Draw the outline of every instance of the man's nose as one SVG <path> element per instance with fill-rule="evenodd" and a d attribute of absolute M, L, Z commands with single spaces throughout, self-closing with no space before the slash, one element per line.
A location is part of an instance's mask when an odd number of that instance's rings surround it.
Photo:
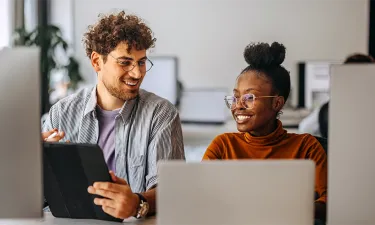
<path fill-rule="evenodd" d="M 132 78 L 136 79 L 140 79 L 142 76 L 142 75 L 138 66 L 136 65 L 130 72 L 129 70 L 129 74 Z"/>

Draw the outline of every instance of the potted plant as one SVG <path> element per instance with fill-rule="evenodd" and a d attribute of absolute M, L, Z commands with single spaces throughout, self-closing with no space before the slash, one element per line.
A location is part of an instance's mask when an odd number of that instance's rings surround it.
<path fill-rule="evenodd" d="M 47 80 L 50 85 L 52 76 L 57 73 L 62 73 L 67 76 L 69 81 L 68 84 L 70 90 L 76 90 L 79 82 L 84 80 L 83 79 L 79 70 L 79 64 L 76 59 L 72 55 L 71 50 L 68 44 L 63 38 L 61 30 L 57 26 L 53 25 L 48 25 L 44 26 L 37 26 L 34 30 L 28 31 L 23 28 L 16 29 L 13 35 L 13 42 L 14 46 L 40 46 L 42 50 L 44 49 L 41 59 L 42 68 L 46 68 Z M 42 89 L 42 92 L 47 93 L 51 93 L 53 90 L 49 84 L 48 91 Z"/>

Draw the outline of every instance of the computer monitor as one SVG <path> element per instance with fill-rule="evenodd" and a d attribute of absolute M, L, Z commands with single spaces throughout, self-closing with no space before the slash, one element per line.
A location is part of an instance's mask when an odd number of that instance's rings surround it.
<path fill-rule="evenodd" d="M 375 224 L 375 184 L 374 175 L 375 167 L 374 132 L 375 122 L 374 118 L 375 106 L 374 100 L 375 92 L 374 86 L 375 82 L 375 65 L 367 64 L 363 65 L 349 65 L 333 66 L 331 69 L 331 94 L 329 110 L 329 129 L 328 152 L 328 206 L 327 217 L 329 225 L 333 225 L 356 224 L 360 225 L 369 224 Z"/>
<path fill-rule="evenodd" d="M 181 99 L 180 109 L 180 118 L 182 123 L 203 124 L 225 124 L 229 118 L 231 119 L 230 111 L 226 106 L 224 100 L 224 96 L 228 94 L 227 89 L 225 88 L 219 88 L 217 89 L 192 89 L 184 90 L 184 93 Z"/>
<path fill-rule="evenodd" d="M 299 81 L 298 86 L 298 107 L 302 108 L 306 108 L 312 110 L 324 103 L 329 99 L 330 73 L 330 67 L 340 63 L 337 61 L 306 61 L 298 64 Z"/>
<path fill-rule="evenodd" d="M 41 144 L 40 103 L 40 57 L 39 48 L 18 47 L 14 48 L 5 48 L 0 51 L 0 141 L 1 146 L 0 155 L 0 218 L 35 218 L 42 217 L 43 196 L 42 193 L 42 167 Z"/>
<path fill-rule="evenodd" d="M 162 56 L 153 56 L 148 58 L 153 62 L 153 66 L 151 70 L 147 72 L 145 77 L 141 85 L 141 88 L 158 95 L 168 100 L 173 104 L 176 104 L 178 99 L 178 89 L 177 85 L 178 85 L 177 81 L 178 75 L 178 60 L 176 57 Z"/>

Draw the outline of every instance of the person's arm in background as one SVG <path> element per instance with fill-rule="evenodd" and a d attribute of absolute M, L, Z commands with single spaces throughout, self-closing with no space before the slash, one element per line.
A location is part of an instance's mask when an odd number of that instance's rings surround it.
<path fill-rule="evenodd" d="M 326 221 L 326 213 L 327 191 L 327 156 L 323 148 L 316 138 L 310 136 L 308 143 L 308 148 L 309 148 L 307 157 L 315 162 L 315 190 L 318 195 L 318 199 L 315 200 L 315 219 L 320 219 L 318 220 Z"/>
<path fill-rule="evenodd" d="M 207 148 L 202 159 L 203 160 L 211 160 L 222 159 L 223 146 L 223 142 L 220 136 L 217 136 L 211 143 Z"/>
<path fill-rule="evenodd" d="M 301 133 L 307 133 L 313 135 L 319 136 L 320 135 L 319 122 L 318 117 L 320 109 L 320 107 L 319 107 L 316 109 L 299 123 L 298 132 Z"/>

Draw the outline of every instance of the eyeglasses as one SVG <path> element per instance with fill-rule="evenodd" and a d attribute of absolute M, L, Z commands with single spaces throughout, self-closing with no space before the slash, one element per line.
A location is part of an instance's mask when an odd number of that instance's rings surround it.
<path fill-rule="evenodd" d="M 134 64 L 133 60 L 120 59 L 115 57 L 110 54 L 109 54 L 110 56 L 116 60 L 116 61 L 122 68 L 125 72 L 132 71 L 135 67 L 137 63 L 139 69 L 141 73 L 145 73 L 149 71 L 152 68 L 153 64 L 148 58 L 143 59 L 135 63 Z"/>
<path fill-rule="evenodd" d="M 253 94 L 246 94 L 238 98 L 237 98 L 233 96 L 225 96 L 225 98 L 224 99 L 227 107 L 232 110 L 236 108 L 238 101 L 244 108 L 248 109 L 252 109 L 254 107 L 254 103 L 256 99 L 260 98 L 264 98 L 279 97 L 277 96 L 256 96 Z"/>

